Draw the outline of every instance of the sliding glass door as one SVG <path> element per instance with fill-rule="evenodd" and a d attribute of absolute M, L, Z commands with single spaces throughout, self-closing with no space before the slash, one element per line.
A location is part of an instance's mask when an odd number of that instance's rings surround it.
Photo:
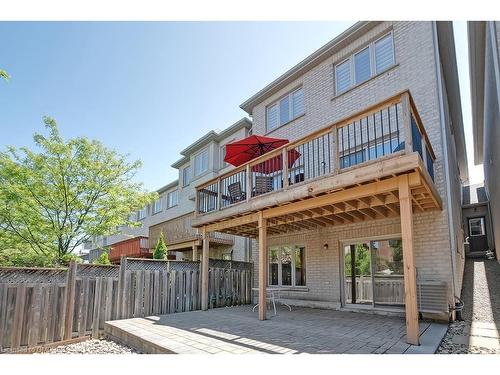
<path fill-rule="evenodd" d="M 402 243 L 400 239 L 390 239 L 359 242 L 345 245 L 343 253 L 344 281 L 344 303 L 349 304 L 368 305 L 381 307 L 404 306 L 404 287 L 403 272 Z"/>

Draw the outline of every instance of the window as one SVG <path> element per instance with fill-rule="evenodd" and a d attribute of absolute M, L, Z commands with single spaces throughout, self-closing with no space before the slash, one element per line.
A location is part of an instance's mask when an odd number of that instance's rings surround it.
<path fill-rule="evenodd" d="M 189 185 L 190 181 L 190 175 L 191 171 L 190 166 L 188 166 L 183 169 L 182 176 L 183 187 Z"/>
<path fill-rule="evenodd" d="M 395 64 L 393 38 L 393 34 L 389 33 L 375 42 L 370 44 L 362 50 L 351 56 L 346 60 L 340 63 L 335 66 L 335 90 L 338 95 L 380 73 L 386 70 Z"/>
<path fill-rule="evenodd" d="M 170 192 L 167 194 L 167 208 L 170 208 L 176 206 L 178 203 L 178 192 L 179 191 L 175 190 Z"/>
<path fill-rule="evenodd" d="M 283 98 L 267 107 L 267 130 L 270 131 L 291 121 L 298 117 L 304 113 L 304 97 L 302 87 L 284 96 Z"/>
<path fill-rule="evenodd" d="M 360 52 L 354 55 L 355 80 L 355 83 L 358 84 L 363 82 L 369 79 L 371 75 L 370 58 L 370 51 L 368 47 Z"/>
<path fill-rule="evenodd" d="M 280 286 L 306 286 L 306 280 L 305 247 L 293 245 L 284 245 L 286 246 L 272 247 L 269 250 L 269 285 Z"/>
<path fill-rule="evenodd" d="M 153 214 L 160 213 L 158 212 L 162 211 L 162 199 L 160 198 L 156 200 L 155 201 L 153 204 Z"/>
<path fill-rule="evenodd" d="M 336 66 L 335 71 L 336 93 L 339 94 L 345 91 L 351 87 L 351 73 L 350 60 L 348 60 Z"/>
<path fill-rule="evenodd" d="M 385 70 L 394 64 L 394 56 L 393 39 L 392 34 L 388 34 L 388 35 L 379 40 L 375 42 L 375 70 L 377 74 Z"/>
<path fill-rule="evenodd" d="M 224 161 L 226 154 L 226 145 L 224 145 L 220 147 L 220 168 L 224 168 L 228 166 L 229 165 L 228 163 Z"/>
<path fill-rule="evenodd" d="M 195 166 L 194 173 L 195 171 L 195 176 L 198 176 L 208 170 L 208 150 L 206 149 L 201 152 L 195 156 L 194 163 L 195 161 Z"/>
<path fill-rule="evenodd" d="M 137 216 L 138 220 L 141 220 L 145 218 L 147 214 L 147 207 L 146 207 L 142 208 L 142 209 L 138 211 Z"/>
<path fill-rule="evenodd" d="M 469 232 L 470 236 L 484 236 L 485 232 L 484 217 L 481 217 L 477 218 L 473 218 L 469 219 Z"/>

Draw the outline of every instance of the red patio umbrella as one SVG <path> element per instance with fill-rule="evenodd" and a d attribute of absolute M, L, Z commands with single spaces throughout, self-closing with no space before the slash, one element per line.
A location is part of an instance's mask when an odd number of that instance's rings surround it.
<path fill-rule="evenodd" d="M 281 154 L 269 159 L 264 161 L 260 163 L 253 166 L 252 169 L 253 172 L 257 172 L 265 174 L 270 174 L 274 172 L 282 170 L 282 156 Z M 300 156 L 300 153 L 294 149 L 288 151 L 288 168 L 291 168 L 295 162 Z"/>
<path fill-rule="evenodd" d="M 239 166 L 264 154 L 288 143 L 289 141 L 285 139 L 280 139 L 261 136 L 253 135 L 246 138 L 226 145 L 226 154 L 224 160 L 225 161 L 235 166 Z M 277 155 L 277 156 L 256 165 L 251 169 L 254 171 L 268 174 L 282 169 L 282 155 Z M 295 150 L 290 150 L 288 153 L 288 162 L 290 168 L 301 154 Z"/>
<path fill-rule="evenodd" d="M 226 145 L 226 154 L 224 160 L 225 161 L 237 167 L 249 161 L 281 146 L 288 143 L 289 141 L 285 139 L 279 139 L 255 135 L 253 135 L 238 141 L 236 141 Z"/>

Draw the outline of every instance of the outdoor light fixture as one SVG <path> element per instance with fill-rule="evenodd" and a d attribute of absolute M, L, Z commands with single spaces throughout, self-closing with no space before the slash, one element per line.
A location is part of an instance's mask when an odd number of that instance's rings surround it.
<path fill-rule="evenodd" d="M 328 250 L 328 246 L 329 248 L 328 243 L 326 243 L 323 245 L 323 249 L 326 250 Z"/>

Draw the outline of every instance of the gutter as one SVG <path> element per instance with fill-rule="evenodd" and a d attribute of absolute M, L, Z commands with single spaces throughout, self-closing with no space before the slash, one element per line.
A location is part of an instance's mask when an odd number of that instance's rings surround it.
<path fill-rule="evenodd" d="M 438 45 L 437 24 L 434 20 L 432 24 L 434 50 L 436 66 L 436 77 L 438 92 L 440 116 L 440 120 L 442 141 L 442 145 L 444 164 L 445 179 L 447 195 L 447 205 L 450 245 L 450 258 L 452 274 L 453 301 L 452 306 L 454 307 L 455 296 L 457 295 L 456 290 L 456 281 L 455 283 L 456 271 L 455 267 L 456 261 L 456 239 L 454 235 L 453 214 L 452 215 L 451 189 L 448 154 L 447 152 L 448 148 L 446 129 L 444 103 L 444 97 L 442 88 L 443 80 L 440 67 L 441 67 L 440 53 Z"/>

